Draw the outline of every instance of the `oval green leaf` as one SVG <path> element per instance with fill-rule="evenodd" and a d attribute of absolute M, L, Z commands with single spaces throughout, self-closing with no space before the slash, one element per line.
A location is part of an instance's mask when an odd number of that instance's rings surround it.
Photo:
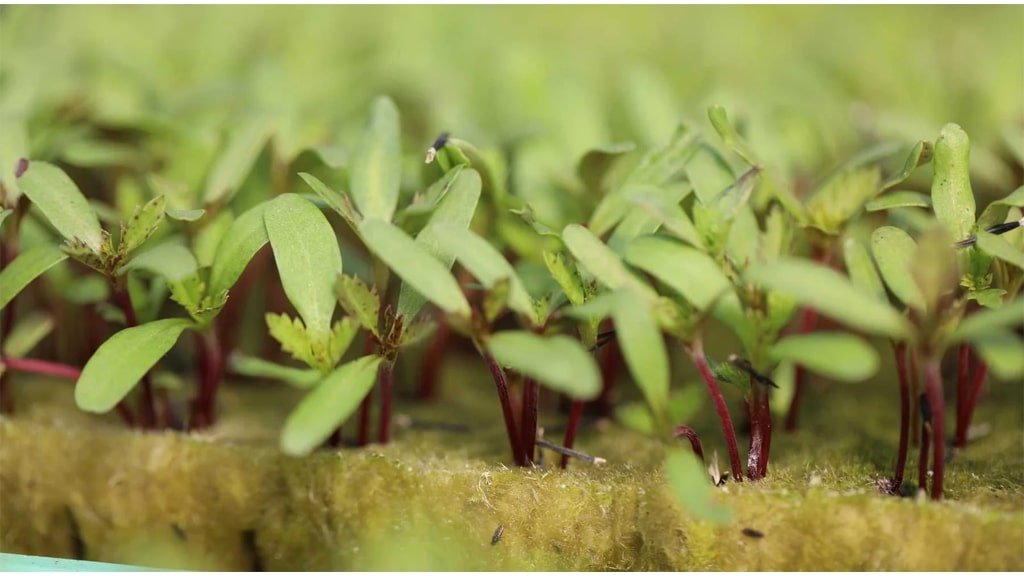
<path fill-rule="evenodd" d="M 945 341 L 950 344 L 964 341 L 971 341 L 983 339 L 988 334 L 1005 330 L 1024 324 L 1024 298 L 1018 298 L 1012 301 L 1007 302 L 998 308 L 977 310 L 965 316 Z"/>
<path fill-rule="evenodd" d="M 851 334 L 836 332 L 817 332 L 810 334 L 800 334 L 787 337 L 775 344 L 769 351 L 769 357 L 775 362 L 790 361 L 803 366 L 816 373 L 842 382 L 860 382 L 874 375 L 879 367 L 879 357 L 877 351 L 861 338 Z"/>
<path fill-rule="evenodd" d="M 370 122 L 353 156 L 351 166 L 351 193 L 356 206 L 362 215 L 367 218 L 375 218 L 390 222 L 395 211 L 399 193 L 401 170 L 399 122 L 399 113 L 393 102 L 388 97 L 380 97 L 375 100 Z"/>
<path fill-rule="evenodd" d="M 360 234 L 369 249 L 383 261 L 397 275 L 435 305 L 450 314 L 463 317 L 470 317 L 470 307 L 458 284 L 448 269 L 437 259 L 402 231 L 388 222 L 375 219 L 366 219 L 359 226 Z"/>
<path fill-rule="evenodd" d="M 872 250 L 882 277 L 889 288 L 898 299 L 906 305 L 921 311 L 926 311 L 926 305 L 924 297 L 911 272 L 910 266 L 917 251 L 917 244 L 906 232 L 899 228 L 891 226 L 885 226 L 875 230 L 872 235 Z"/>
<path fill-rule="evenodd" d="M 955 242 L 968 238 L 975 223 L 975 199 L 971 188 L 969 168 L 970 144 L 968 136 L 961 127 L 955 124 L 947 124 L 942 129 L 934 147 L 934 174 L 931 193 L 933 206 L 936 217 L 947 229 Z"/>
<path fill-rule="evenodd" d="M 271 135 L 271 125 L 265 117 L 254 117 L 246 120 L 234 127 L 228 135 L 224 145 L 212 166 L 206 181 L 204 196 L 204 203 L 211 204 L 219 202 L 227 203 L 243 183 Z"/>
<path fill-rule="evenodd" d="M 853 283 L 859 288 L 873 295 L 881 302 L 888 302 L 885 287 L 879 274 L 874 261 L 866 246 L 861 241 L 848 236 L 844 241 L 844 260 L 847 271 Z"/>
<path fill-rule="evenodd" d="M 78 407 L 88 412 L 101 413 L 109 411 L 128 395 L 131 390 L 143 377 L 174 345 L 183 331 L 193 325 L 190 321 L 182 319 L 164 319 L 121 330 L 101 345 L 86 364 L 75 387 L 75 400 Z"/>
<path fill-rule="evenodd" d="M 626 286 L 631 287 L 646 299 L 652 301 L 657 301 L 657 294 L 626 268 L 620 257 L 605 245 L 588 229 L 576 224 L 569 224 L 563 231 L 562 235 L 563 241 L 574 257 L 590 274 L 607 287 L 613 290 Z"/>
<path fill-rule="evenodd" d="M 228 359 L 229 369 L 232 373 L 245 376 L 278 380 L 301 389 L 309 389 L 319 383 L 324 376 L 318 370 L 289 367 L 234 351 Z"/>
<path fill-rule="evenodd" d="M 612 314 L 618 342 L 630 372 L 651 408 L 652 412 L 660 417 L 667 416 L 670 383 L 669 376 L 669 360 L 662 334 L 647 302 L 632 295 L 627 291 L 619 292 L 617 302 Z"/>
<path fill-rule="evenodd" d="M 289 455 L 300 456 L 308 454 L 325 441 L 357 408 L 376 382 L 380 357 L 370 355 L 349 362 L 330 373 L 318 386 L 308 393 L 288 417 L 284 426 L 280 441 L 281 450 Z"/>
<path fill-rule="evenodd" d="M 270 242 L 285 293 L 303 320 L 307 329 L 315 339 L 326 342 L 331 329 L 331 321 L 337 301 L 335 293 L 335 284 L 337 277 L 342 271 L 342 258 L 335 234 L 323 213 L 310 202 L 295 194 L 283 194 L 271 202 L 264 215 L 267 235 Z"/>
<path fill-rule="evenodd" d="M 563 393 L 575 399 L 588 400 L 595 398 L 601 391 L 600 374 L 591 354 L 575 339 L 562 335 L 545 337 L 524 331 L 507 331 L 495 334 L 488 339 L 487 347 L 500 364 L 534 379 L 554 391 Z"/>
<path fill-rule="evenodd" d="M 117 271 L 120 276 L 132 270 L 142 270 L 164 278 L 170 282 L 180 282 L 197 271 L 198 267 L 197 261 L 193 254 L 183 245 L 171 242 L 166 242 L 137 255 Z"/>
<path fill-rule="evenodd" d="M 264 217 L 266 209 L 271 200 L 254 206 L 233 221 L 217 245 L 214 255 L 210 275 L 209 294 L 217 294 L 231 288 L 238 279 L 252 258 L 268 241 Z"/>
<path fill-rule="evenodd" d="M 1024 253 L 1019 250 L 1003 238 L 984 231 L 979 230 L 977 234 L 977 245 L 980 250 L 994 257 L 1004 261 L 1020 269 L 1024 269 Z"/>
<path fill-rule="evenodd" d="M 103 243 L 103 235 L 97 214 L 72 180 L 60 168 L 45 162 L 32 162 L 27 170 L 18 181 L 18 185 L 24 193 L 66 240 L 80 239 L 92 252 L 99 252 Z"/>
<path fill-rule="evenodd" d="M 764 288 L 788 294 L 802 305 L 816 308 L 823 314 L 865 332 L 893 337 L 903 337 L 909 335 L 909 325 L 900 313 L 883 302 L 879 301 L 868 292 L 858 288 L 847 279 L 828 267 L 795 258 L 781 258 L 774 261 L 753 266 L 745 276 L 746 280 Z"/>
<path fill-rule="evenodd" d="M 20 254 L 5 268 L 0 273 L 0 310 L 8 304 L 30 283 L 36 278 L 57 264 L 68 258 L 68 255 L 55 246 L 49 245 L 39 245 Z"/>

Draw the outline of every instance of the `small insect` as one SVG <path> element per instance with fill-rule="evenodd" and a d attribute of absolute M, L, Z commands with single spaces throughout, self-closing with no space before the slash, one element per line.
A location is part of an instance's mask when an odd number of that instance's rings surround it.
<path fill-rule="evenodd" d="M 501 539 L 503 535 L 504 531 L 504 524 L 499 524 L 492 537 L 491 544 L 496 545 Z"/>
<path fill-rule="evenodd" d="M 445 132 L 440 135 L 434 142 L 428 150 L 426 156 L 425 161 L 426 165 L 432 163 L 436 157 L 436 155 L 446 144 L 449 138 L 449 133 Z"/>
<path fill-rule="evenodd" d="M 764 537 L 764 533 L 754 529 L 750 528 L 742 528 L 742 534 L 748 537 L 752 538 L 759 539 Z"/>
<path fill-rule="evenodd" d="M 718 462 L 718 456 L 717 451 L 712 454 L 711 463 L 708 468 L 708 472 L 713 482 L 716 487 L 721 487 L 728 481 L 730 473 L 729 471 L 720 472 Z"/>

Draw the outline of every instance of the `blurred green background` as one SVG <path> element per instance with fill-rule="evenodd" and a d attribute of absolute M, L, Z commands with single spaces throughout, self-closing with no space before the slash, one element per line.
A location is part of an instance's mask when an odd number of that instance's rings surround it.
<path fill-rule="evenodd" d="M 319 145 L 337 167 L 357 141 L 374 95 L 389 93 L 401 109 L 406 152 L 419 158 L 438 132 L 447 131 L 485 147 L 516 154 L 530 166 L 518 181 L 528 196 L 540 197 L 557 188 L 586 149 L 626 139 L 643 146 L 665 140 L 680 119 L 710 133 L 704 112 L 709 104 L 724 104 L 763 159 L 801 193 L 824 173 L 874 142 L 933 140 L 943 123 L 958 122 L 971 134 L 974 175 L 980 195 L 999 196 L 1018 184 L 1024 130 L 1024 7 L 744 6 L 585 7 L 357 6 L 279 7 L 100 7 L 18 6 L 0 11 L 0 111 L 8 140 L 15 126 L 24 126 L 32 157 L 88 167 L 117 166 L 144 173 L 156 171 L 188 188 L 199 189 L 211 163 L 233 128 L 256 116 L 269 120 L 273 131 L 273 155 L 288 166 L 304 151 Z"/>

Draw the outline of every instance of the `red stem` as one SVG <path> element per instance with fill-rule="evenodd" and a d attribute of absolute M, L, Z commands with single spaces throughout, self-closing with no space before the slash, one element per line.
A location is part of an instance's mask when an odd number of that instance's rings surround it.
<path fill-rule="evenodd" d="M 733 478 L 740 482 L 742 478 L 742 470 L 735 433 L 725 400 L 718 386 L 714 376 L 709 368 L 704 354 L 702 342 L 698 338 L 688 348 L 692 361 L 700 372 L 703 378 L 714 403 L 726 442 Z"/>
<path fill-rule="evenodd" d="M 370 441 L 370 430 L 372 414 L 372 398 L 373 396 L 372 391 L 365 396 L 360 405 L 359 420 L 358 446 L 366 446 Z M 375 345 L 374 337 L 372 333 L 367 333 L 364 343 L 364 355 L 368 355 L 373 353 Z M 378 383 L 379 381 L 379 372 L 378 374 Z"/>
<path fill-rule="evenodd" d="M 602 382 L 602 389 L 600 394 L 593 402 L 597 407 L 600 414 L 606 417 L 612 413 L 612 395 L 615 383 L 623 367 L 621 352 L 617 340 L 613 339 L 605 345 L 601 353 L 600 367 Z"/>
<path fill-rule="evenodd" d="M 759 478 L 763 478 L 767 476 L 767 471 L 770 453 L 772 438 L 772 417 L 770 409 L 770 398 L 769 391 L 765 389 L 760 391 L 758 398 L 758 408 L 760 411 L 760 422 L 761 430 L 760 434 L 762 439 L 761 452 L 759 460 L 758 472 Z"/>
<path fill-rule="evenodd" d="M 585 405 L 585 401 L 574 400 L 571 405 L 569 420 L 563 444 L 567 449 L 572 449 L 579 424 Z M 566 468 L 569 460 L 569 455 L 562 455 L 560 466 L 564 469 Z"/>
<path fill-rule="evenodd" d="M 504 418 L 512 452 L 515 463 L 521 466 L 525 465 L 525 459 L 520 436 L 517 430 L 510 398 L 507 379 L 504 371 L 493 356 L 482 347 L 478 346 L 480 353 L 487 364 L 495 383 Z"/>
<path fill-rule="evenodd" d="M 220 347 L 221 342 L 218 336 L 215 324 L 205 333 L 196 335 L 199 352 L 199 383 L 197 396 L 193 403 L 192 421 L 194 429 L 202 429 L 213 425 L 216 419 L 216 391 L 223 377 L 223 357 Z"/>
<path fill-rule="evenodd" d="M 929 451 L 929 431 L 927 422 L 922 422 L 920 433 L 920 441 L 919 464 L 918 479 L 919 489 L 927 491 L 927 479 Z"/>
<path fill-rule="evenodd" d="M 797 428 L 800 402 L 803 394 L 806 371 L 804 366 L 798 364 L 795 368 L 794 390 L 790 405 L 787 414 L 784 429 L 787 432 L 794 432 Z M 819 317 L 818 311 L 813 308 L 805 308 L 802 313 L 800 333 L 805 334 L 812 332 L 816 327 Z"/>
<path fill-rule="evenodd" d="M 7 370 L 13 371 L 39 374 L 76 381 L 81 375 L 82 370 L 76 367 L 48 361 L 26 358 L 4 357 L 2 362 Z M 120 416 L 129 427 L 134 427 L 135 423 L 133 415 L 127 405 L 122 401 L 117 404 L 116 408 Z"/>
<path fill-rule="evenodd" d="M 522 447 L 526 465 L 532 465 L 535 458 L 535 452 L 537 428 L 539 396 L 539 386 L 535 379 L 529 378 L 524 378 L 523 400 L 521 416 Z"/>
<path fill-rule="evenodd" d="M 451 331 L 449 325 L 442 320 L 426 353 L 421 371 L 421 378 L 418 396 L 421 400 L 432 400 L 436 398 L 437 392 L 437 383 L 444 352 L 447 347 Z"/>
<path fill-rule="evenodd" d="M 942 385 L 940 363 L 937 358 L 928 358 L 925 368 L 926 378 L 926 391 L 932 414 L 932 420 L 933 454 L 932 459 L 933 473 L 931 497 L 934 500 L 941 500 L 943 493 L 944 460 L 945 442 L 945 409 Z"/>
<path fill-rule="evenodd" d="M 703 464 L 704 460 L 704 455 L 701 443 L 695 431 L 690 426 L 680 425 L 674 429 L 674 435 L 676 438 L 685 437 L 688 439 L 694 452 L 700 459 Z"/>
<path fill-rule="evenodd" d="M 393 394 L 393 376 L 394 364 L 392 360 L 386 359 L 380 364 L 379 375 L 379 380 L 381 391 L 381 404 L 378 434 L 378 442 L 382 444 L 389 443 L 391 418 L 391 409 Z"/>
<path fill-rule="evenodd" d="M 894 479 L 894 486 L 897 490 L 902 484 L 904 478 L 908 449 L 909 432 L 910 398 L 906 360 L 906 345 L 902 343 L 893 343 L 893 350 L 896 362 L 899 382 L 900 404 L 900 425 L 899 446 Z"/>
<path fill-rule="evenodd" d="M 988 365 L 981 358 L 975 357 L 977 366 L 970 390 L 967 409 L 963 429 L 963 438 L 961 448 L 966 446 L 967 437 L 975 409 L 982 389 L 988 373 Z"/>
<path fill-rule="evenodd" d="M 148 372 L 142 378 L 142 389 L 143 393 L 140 402 L 140 409 L 143 428 L 152 429 L 155 425 L 155 406 L 152 382 Z M 115 292 L 118 303 L 125 316 L 126 322 L 129 327 L 134 327 L 138 325 L 137 318 L 131 298 L 130 294 L 127 288 L 117 288 Z"/>
<path fill-rule="evenodd" d="M 910 356 L 910 369 L 909 392 L 911 400 L 910 411 L 910 421 L 911 445 L 915 446 L 920 443 L 921 417 L 919 410 L 919 403 L 912 400 L 920 395 L 920 385 L 918 365 L 918 352 L 916 347 L 911 347 Z"/>

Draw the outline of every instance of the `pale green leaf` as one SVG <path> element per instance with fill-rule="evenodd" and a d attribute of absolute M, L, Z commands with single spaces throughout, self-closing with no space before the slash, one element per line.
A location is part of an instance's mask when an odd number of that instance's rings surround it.
<path fill-rule="evenodd" d="M 1008 263 L 1020 269 L 1024 269 L 1024 253 L 1009 243 L 1004 238 L 979 230 L 977 234 L 977 247 L 984 252 Z"/>
<path fill-rule="evenodd" d="M 890 226 L 885 226 L 875 230 L 872 235 L 872 252 L 885 283 L 897 298 L 906 305 L 921 311 L 927 310 L 925 300 L 911 272 L 911 264 L 917 252 L 917 243 L 902 229 Z"/>
<path fill-rule="evenodd" d="M 942 129 L 934 147 L 934 175 L 931 192 L 933 208 L 936 216 L 949 232 L 955 242 L 968 238 L 975 223 L 975 199 L 971 188 L 969 168 L 970 145 L 968 135 L 957 124 L 947 124 Z"/>
<path fill-rule="evenodd" d="M 139 254 L 134 257 L 117 271 L 118 275 L 123 275 L 133 270 L 144 271 L 164 278 L 169 282 L 180 282 L 197 271 L 198 264 L 193 254 L 183 245 L 171 242 L 167 242 Z"/>
<path fill-rule="evenodd" d="M 337 285 L 337 293 L 339 302 L 346 313 L 356 319 L 362 327 L 376 336 L 380 336 L 378 329 L 380 301 L 380 297 L 375 289 L 371 289 L 359 278 L 343 274 L 338 276 Z"/>
<path fill-rule="evenodd" d="M 931 208 L 931 198 L 927 195 L 911 191 L 893 191 L 874 199 L 867 203 L 866 207 L 866 211 L 871 212 L 907 207 L 914 207 Z"/>
<path fill-rule="evenodd" d="M 315 339 L 326 344 L 336 303 L 335 284 L 337 276 L 342 272 L 342 258 L 335 234 L 323 213 L 310 202 L 294 194 L 283 194 L 271 202 L 264 214 L 267 236 L 271 244 L 285 294 L 298 312 L 311 336 Z"/>
<path fill-rule="evenodd" d="M 353 155 L 350 172 L 352 197 L 360 213 L 367 218 L 374 218 L 389 222 L 394 214 L 398 198 L 401 175 L 401 167 L 399 131 L 399 113 L 393 102 L 388 97 L 380 97 L 375 100 L 370 122 Z"/>
<path fill-rule="evenodd" d="M 668 231 L 680 239 L 698 248 L 704 249 L 703 241 L 691 220 L 677 201 L 666 200 L 663 196 L 655 195 L 640 194 L 631 198 L 630 202 L 642 208 Z"/>
<path fill-rule="evenodd" d="M 239 278 L 254 255 L 268 242 L 268 238 L 264 221 L 264 214 L 270 201 L 251 207 L 233 222 L 217 245 L 210 272 L 209 293 L 214 294 L 230 289 Z"/>
<path fill-rule="evenodd" d="M 745 141 L 737 132 L 729 120 L 725 109 L 721 106 L 711 106 L 708 110 L 708 116 L 712 125 L 725 144 L 735 153 L 747 163 L 752 166 L 758 163 L 753 152 Z"/>
<path fill-rule="evenodd" d="M 577 400 L 590 400 L 599 395 L 601 388 L 600 374 L 591 354 L 575 339 L 561 335 L 546 337 L 524 331 L 507 331 L 494 334 L 487 341 L 486 346 L 500 364 L 536 380 L 553 391 L 563 393 Z"/>
<path fill-rule="evenodd" d="M 309 392 L 287 418 L 282 432 L 280 444 L 282 451 L 289 455 L 300 456 L 308 454 L 325 441 L 359 406 L 365 396 L 369 393 L 377 379 L 378 370 L 381 360 L 379 356 L 365 356 L 342 366 L 331 373 L 315 388 Z"/>
<path fill-rule="evenodd" d="M 143 377 L 174 345 L 183 331 L 193 326 L 190 321 L 182 319 L 164 319 L 121 330 L 101 345 L 86 364 L 75 387 L 75 402 L 80 409 L 89 412 L 101 413 L 109 411 L 121 401 Z"/>
<path fill-rule="evenodd" d="M 932 146 L 929 142 L 921 141 L 916 144 L 911 150 L 900 171 L 892 175 L 881 184 L 879 193 L 892 189 L 906 181 L 912 174 L 915 169 L 920 166 L 930 162 L 933 154 Z"/>
<path fill-rule="evenodd" d="M 1012 301 L 1008 302 L 998 308 L 979 310 L 966 315 L 945 341 L 950 344 L 966 341 L 972 341 L 985 338 L 988 334 L 1007 330 L 1024 324 L 1024 299 L 1018 298 Z"/>
<path fill-rule="evenodd" d="M 731 513 L 727 508 L 715 502 L 713 496 L 714 490 L 708 475 L 697 458 L 681 449 L 672 447 L 666 455 L 665 473 L 669 486 L 683 509 L 697 519 L 714 524 L 725 524 L 731 519 Z"/>
<path fill-rule="evenodd" d="M 618 302 L 612 313 L 616 332 L 616 337 L 630 373 L 646 399 L 654 414 L 665 416 L 668 407 L 669 389 L 669 361 L 661 331 L 650 310 L 648 303 L 631 294 L 627 291 L 618 292 Z"/>
<path fill-rule="evenodd" d="M 5 307 L 27 286 L 36 278 L 60 262 L 68 258 L 68 255 L 55 246 L 43 244 L 27 250 L 18 255 L 9 265 L 0 272 L 0 310 Z"/>
<path fill-rule="evenodd" d="M 335 191 L 313 175 L 304 172 L 298 174 L 322 200 L 331 208 L 341 215 L 353 230 L 357 230 L 361 217 L 356 211 L 349 197 L 343 193 Z"/>
<path fill-rule="evenodd" d="M 843 247 L 844 251 L 844 259 L 847 272 L 854 285 L 866 292 L 873 295 L 881 302 L 888 302 L 885 287 L 870 253 L 864 243 L 853 237 L 847 237 L 844 241 Z"/>
<path fill-rule="evenodd" d="M 578 163 L 576 172 L 587 191 L 594 192 L 600 191 L 605 177 L 617 160 L 635 149 L 635 144 L 631 142 L 619 142 L 595 148 L 585 153 Z"/>
<path fill-rule="evenodd" d="M 1024 374 L 1024 340 L 1014 333 L 1004 329 L 996 329 L 972 341 L 974 346 L 993 374 L 998 378 L 1019 383 Z"/>
<path fill-rule="evenodd" d="M 195 222 L 201 219 L 206 213 L 205 209 L 192 209 L 188 210 L 167 210 L 166 213 L 167 217 L 177 221 L 186 222 Z"/>
<path fill-rule="evenodd" d="M 620 254 L 628 242 L 637 237 L 654 233 L 662 224 L 661 218 L 651 212 L 650 208 L 634 201 L 637 199 L 646 199 L 656 205 L 678 206 L 685 196 L 689 194 L 691 190 L 687 185 L 681 186 L 660 187 L 648 185 L 636 185 L 631 187 L 628 196 L 631 205 L 624 217 L 618 224 L 608 242 L 608 246 Z"/>
<path fill-rule="evenodd" d="M 632 402 L 630 403 L 616 405 L 615 410 L 615 419 L 619 424 L 628 429 L 646 435 L 652 436 L 656 433 L 654 419 L 646 402 Z"/>
<path fill-rule="evenodd" d="M 316 370 L 285 366 L 235 351 L 228 358 L 228 370 L 234 374 L 251 377 L 271 379 L 281 381 L 300 389 L 306 389 L 311 388 L 320 382 L 323 378 L 323 374 Z"/>
<path fill-rule="evenodd" d="M 706 207 L 712 207 L 719 195 L 732 186 L 736 180 L 735 174 L 727 161 L 723 158 L 719 152 L 709 145 L 705 143 L 697 147 L 696 154 L 686 163 L 686 175 L 693 188 L 699 202 Z"/>
<path fill-rule="evenodd" d="M 194 252 L 200 267 L 209 267 L 213 264 L 217 249 L 235 220 L 233 212 L 225 209 L 217 213 L 217 215 L 204 223 L 196 234 L 194 242 Z"/>
<path fill-rule="evenodd" d="M 154 198 L 142 206 L 136 206 L 132 215 L 124 227 L 121 242 L 126 252 L 130 253 L 151 237 L 158 228 L 165 216 L 166 199 L 161 195 Z"/>
<path fill-rule="evenodd" d="M 31 163 L 28 169 L 19 179 L 18 184 L 22 191 L 43 214 L 66 240 L 80 239 L 93 253 L 98 253 L 103 243 L 102 229 L 95 211 L 75 184 L 60 168 L 48 163 L 35 161 Z"/>
<path fill-rule="evenodd" d="M 1015 207 L 1019 208 L 1024 207 L 1024 186 L 1021 186 L 1005 197 L 1001 199 L 993 201 L 987 206 L 978 219 L 978 230 L 986 230 L 994 226 L 1005 222 L 1010 208 Z"/>
<path fill-rule="evenodd" d="M 571 304 L 578 305 L 583 303 L 585 296 L 583 281 L 575 264 L 567 260 L 564 254 L 560 252 L 545 251 L 543 255 L 546 266 L 552 277 L 560 286 Z"/>
<path fill-rule="evenodd" d="M 816 373 L 842 382 L 858 382 L 868 379 L 876 373 L 879 367 L 879 357 L 877 351 L 861 338 L 851 334 L 836 332 L 817 332 L 808 334 L 799 334 L 786 337 L 774 345 L 769 351 L 769 357 L 775 362 L 790 361 L 803 366 Z"/>
<path fill-rule="evenodd" d="M 312 367 L 323 369 L 329 369 L 331 365 L 326 357 L 326 351 L 321 358 L 314 349 L 315 345 L 309 333 L 299 318 L 292 318 L 285 314 L 266 313 L 265 319 L 270 335 L 281 345 L 282 350 L 292 355 L 294 359 L 301 361 Z"/>
<path fill-rule="evenodd" d="M 53 317 L 49 314 L 37 311 L 33 311 L 18 319 L 2 344 L 2 355 L 9 357 L 24 357 L 40 342 L 53 331 L 55 324 Z"/>
<path fill-rule="evenodd" d="M 633 289 L 646 299 L 653 302 L 657 300 L 657 294 L 648 286 L 627 269 L 619 256 L 606 246 L 588 229 L 575 224 L 569 224 L 563 231 L 562 236 L 564 242 L 576 260 L 594 277 L 600 282 L 612 290 L 627 286 Z"/>
<path fill-rule="evenodd" d="M 226 204 L 242 185 L 271 135 L 271 123 L 264 117 L 252 117 L 240 123 L 232 129 L 211 168 L 206 181 L 203 201 L 207 204 L 222 203 Z"/>

